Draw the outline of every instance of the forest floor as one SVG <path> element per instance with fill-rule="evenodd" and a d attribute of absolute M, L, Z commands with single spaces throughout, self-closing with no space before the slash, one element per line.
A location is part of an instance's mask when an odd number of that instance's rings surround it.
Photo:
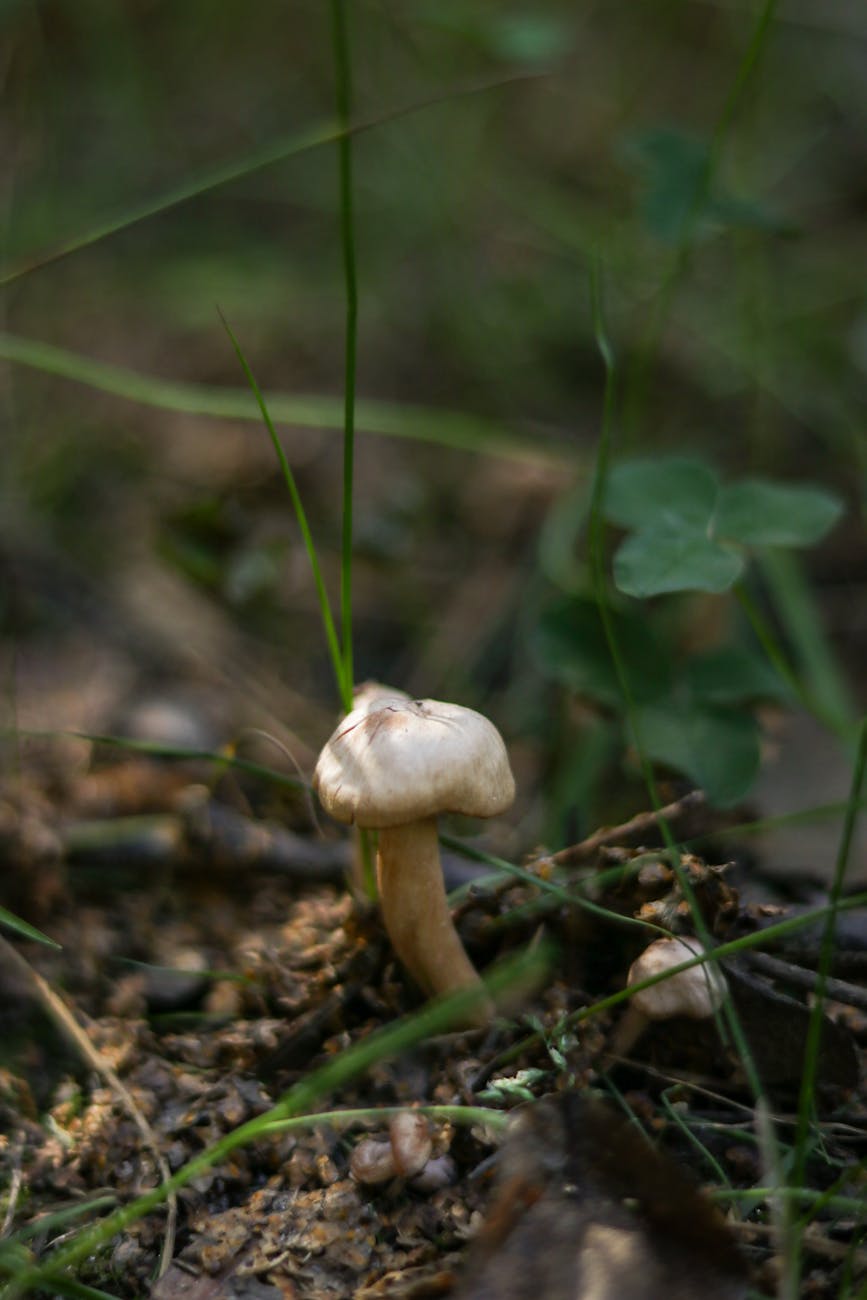
<path fill-rule="evenodd" d="M 786 1201 L 750 1192 L 777 1180 L 743 1061 L 714 1021 L 660 1021 L 620 1054 L 614 1033 L 625 1006 L 589 1015 L 586 1009 L 623 988 L 630 963 L 647 941 L 632 917 L 689 933 L 689 911 L 650 814 L 551 857 L 530 859 L 520 880 L 446 852 L 447 884 L 464 888 L 456 913 L 462 938 L 480 969 L 546 938 L 554 945 L 543 977 L 516 992 L 487 1029 L 433 1035 L 318 1098 L 315 1109 L 486 1107 L 492 1116 L 461 1125 L 449 1111 L 425 1113 L 431 1161 L 419 1176 L 366 1184 L 350 1171 L 351 1153 L 366 1136 L 387 1139 L 387 1117 L 288 1129 L 240 1146 L 179 1190 L 175 1207 L 146 1214 L 76 1266 L 75 1281 L 116 1296 L 195 1300 L 397 1296 L 624 1297 L 774 1295 L 785 1272 Z M 4 1220 L 0 1267 L 13 1272 L 4 1249 L 24 1241 L 30 1263 L 46 1259 L 75 1230 L 144 1192 L 244 1123 L 264 1114 L 298 1082 L 419 1006 L 418 994 L 396 964 L 374 907 L 356 900 L 346 885 L 347 843 L 335 829 L 316 835 L 303 811 L 294 830 L 256 816 L 232 770 L 204 783 L 202 767 L 98 750 L 72 780 L 36 770 L 7 790 L 1 807 L 6 903 L 52 936 L 59 949 L 11 936 L 0 960 L 3 1068 L 0 1072 L 0 1160 Z M 867 1275 L 862 1213 L 867 1107 L 862 1084 L 867 1012 L 864 910 L 842 913 L 816 1082 L 816 1139 L 807 1155 L 806 1184 L 817 1193 L 801 1237 L 802 1295 L 857 1294 Z M 816 922 L 734 955 L 723 968 L 786 1158 L 791 1150 L 822 925 Z M 668 810 L 674 832 L 703 850 L 681 861 L 714 940 L 729 943 L 798 914 L 722 850 L 723 821 L 693 794 Z"/>

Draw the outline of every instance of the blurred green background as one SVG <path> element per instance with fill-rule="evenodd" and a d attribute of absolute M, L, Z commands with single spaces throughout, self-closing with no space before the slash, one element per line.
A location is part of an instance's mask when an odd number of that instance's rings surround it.
<path fill-rule="evenodd" d="M 814 695 L 841 724 L 865 708 L 867 549 L 864 544 L 867 192 L 863 147 L 867 101 L 867 13 L 856 3 L 477 3 L 446 1 L 351 4 L 356 238 L 360 288 L 356 505 L 356 674 L 485 708 L 508 736 L 523 793 L 506 848 L 562 842 L 647 802 L 591 622 L 584 522 L 600 429 L 604 375 L 590 307 L 590 268 L 597 265 L 616 362 L 615 458 L 677 451 L 709 459 L 725 476 L 757 474 L 832 488 L 847 512 L 820 547 L 752 571 L 751 593 Z M 5 3 L 3 25 L 3 455 L 0 464 L 0 557 L 5 711 L 17 727 L 124 731 L 141 701 L 170 699 L 213 746 L 260 726 L 279 737 L 307 771 L 338 709 L 306 561 L 268 438 L 258 419 L 225 418 L 213 390 L 243 390 L 243 377 L 216 310 L 223 311 L 274 408 L 336 600 L 339 546 L 344 315 L 329 7 L 320 3 L 223 5 L 95 0 Z M 661 655 L 677 680 L 688 657 L 730 646 L 756 651 L 733 599 L 701 595 L 617 603 L 639 678 Z M 774 794 L 759 784 L 754 810 L 772 815 L 846 796 L 846 744 L 810 776 L 805 764 L 829 733 L 801 711 L 785 724 L 778 689 L 751 686 L 736 701 L 759 720 L 752 758 L 797 755 L 793 773 Z M 102 390 L 131 378 L 87 369 L 95 361 L 147 378 L 136 402 Z M 663 794 L 676 794 L 694 772 L 668 764 Z"/>

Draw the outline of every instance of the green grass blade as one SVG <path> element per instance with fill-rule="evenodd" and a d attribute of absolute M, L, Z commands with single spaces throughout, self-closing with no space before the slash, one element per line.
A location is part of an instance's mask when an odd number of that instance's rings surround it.
<path fill-rule="evenodd" d="M 0 286 L 5 286 L 26 275 L 153 217 L 161 215 L 190 200 L 233 181 L 241 179 L 269 166 L 333 141 L 340 134 L 335 122 L 327 121 L 273 141 L 254 153 L 216 167 L 197 177 L 104 221 L 81 235 L 72 237 L 51 250 L 29 256 L 20 262 L 0 269 Z"/>
<path fill-rule="evenodd" d="M 848 806 L 829 895 L 829 911 L 824 925 L 817 971 L 818 983 L 812 1005 L 806 1040 L 794 1144 L 795 1156 L 789 1184 L 790 1189 L 801 1190 L 805 1183 L 810 1127 L 814 1106 L 814 1091 L 818 1068 L 821 1037 L 825 1007 L 826 983 L 829 977 L 834 953 L 837 914 L 841 900 L 867 767 L 867 718 L 862 722 Z"/>
<path fill-rule="evenodd" d="M 28 923 L 1 906 L 0 907 L 0 923 L 21 936 L 59 950 L 62 946 Z"/>
<path fill-rule="evenodd" d="M 97 1197 L 71 1206 L 58 1211 L 42 1214 L 36 1219 L 10 1236 L 11 1240 L 23 1242 L 42 1235 L 47 1239 L 76 1220 L 86 1215 L 96 1216 L 100 1211 L 115 1209 L 119 1200 L 114 1194 Z"/>
<path fill-rule="evenodd" d="M 342 656 L 330 605 L 312 535 L 294 475 L 272 421 L 266 403 L 239 343 L 224 316 L 220 312 L 220 317 L 255 397 L 279 461 L 285 482 L 287 486 L 304 543 L 315 584 L 322 622 L 338 689 L 341 699 L 345 701 L 347 689 L 351 703 L 352 682 L 346 683 Z"/>
<path fill-rule="evenodd" d="M 344 133 L 355 134 L 408 116 L 443 103 L 505 87 L 515 83 L 536 79 L 544 74 L 537 71 L 520 71 L 504 77 L 483 79 L 398 107 L 378 116 L 353 123 L 342 129 L 335 122 L 325 121 L 277 138 L 253 153 L 213 168 L 193 180 L 186 181 L 155 198 L 146 200 L 80 235 L 71 237 L 53 249 L 25 256 L 18 262 L 0 268 L 0 288 L 34 271 L 58 261 L 152 217 L 159 216 L 188 201 L 234 181 L 248 177 L 258 171 L 324 145 L 334 143 Z"/>
<path fill-rule="evenodd" d="M 110 365 L 48 343 L 0 332 L 0 358 L 75 382 L 105 393 L 151 407 L 207 418 L 257 421 L 262 417 L 254 397 L 247 390 L 172 381 L 141 374 L 128 368 Z M 358 432 L 427 442 L 467 452 L 476 452 L 531 463 L 564 464 L 574 458 L 574 452 L 551 439 L 522 437 L 496 421 L 451 410 L 372 400 L 356 402 L 355 421 Z M 337 399 L 316 395 L 273 394 L 268 403 L 274 423 L 335 431 L 343 428 L 343 404 Z"/>
<path fill-rule="evenodd" d="M 354 483 L 355 400 L 357 358 L 358 300 L 353 203 L 352 162 L 352 144 L 349 128 L 351 105 L 351 62 L 345 0 L 331 0 L 331 14 L 337 114 L 341 132 L 338 142 L 341 244 L 344 274 L 345 297 L 344 417 L 341 573 L 341 623 L 343 658 L 344 710 L 351 711 L 354 680 L 352 622 L 353 487 Z"/>
<path fill-rule="evenodd" d="M 802 561 L 797 554 L 774 548 L 764 548 L 756 555 L 756 562 L 773 600 L 774 606 L 803 676 L 815 714 L 841 736 L 852 740 L 857 729 L 853 722 L 857 715 L 853 694 L 826 635 L 815 601 L 804 575 Z"/>

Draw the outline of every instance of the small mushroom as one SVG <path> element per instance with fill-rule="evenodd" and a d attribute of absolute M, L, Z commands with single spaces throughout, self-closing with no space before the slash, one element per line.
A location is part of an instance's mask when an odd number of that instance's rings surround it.
<path fill-rule="evenodd" d="M 454 928 L 442 879 L 436 820 L 439 814 L 448 812 L 487 818 L 505 811 L 514 800 L 515 786 L 503 740 L 493 724 L 474 710 L 434 700 L 411 701 L 396 694 L 370 697 L 345 717 L 322 750 L 312 780 L 325 811 L 338 820 L 378 831 L 377 878 L 383 921 L 398 958 L 428 996 L 479 986 L 480 980 Z M 490 1003 L 476 1009 L 472 1023 L 487 1024 L 492 1010 Z"/>
<path fill-rule="evenodd" d="M 402 1178 L 413 1178 L 422 1171 L 431 1156 L 432 1146 L 428 1122 L 424 1115 L 412 1110 L 404 1110 L 392 1117 L 389 1126 L 389 1136 L 394 1159 L 395 1171 Z"/>
<path fill-rule="evenodd" d="M 721 971 L 712 963 L 704 963 L 679 972 L 635 993 L 612 1038 L 610 1053 L 622 1056 L 632 1047 L 651 1021 L 682 1017 L 699 1020 L 712 1017 L 722 1004 L 727 994 L 727 983 Z M 704 946 L 694 938 L 684 939 L 671 937 L 656 940 L 633 962 L 628 972 L 627 985 L 631 987 L 706 952 Z"/>
<path fill-rule="evenodd" d="M 423 1168 L 411 1181 L 412 1188 L 422 1193 L 431 1193 L 441 1190 L 454 1184 L 457 1178 L 457 1170 L 454 1159 L 448 1153 L 429 1159 Z"/>
<path fill-rule="evenodd" d="M 355 1147 L 350 1158 L 350 1174 L 360 1183 L 375 1185 L 398 1177 L 409 1180 L 421 1174 L 430 1160 L 432 1148 L 429 1126 L 425 1116 L 416 1111 L 406 1110 L 396 1113 L 389 1122 L 389 1140 L 365 1138 Z"/>
<path fill-rule="evenodd" d="M 350 1175 L 358 1182 L 367 1185 L 375 1185 L 386 1182 L 394 1178 L 396 1173 L 393 1153 L 390 1141 L 372 1138 L 364 1138 L 353 1148 L 349 1164 Z"/>

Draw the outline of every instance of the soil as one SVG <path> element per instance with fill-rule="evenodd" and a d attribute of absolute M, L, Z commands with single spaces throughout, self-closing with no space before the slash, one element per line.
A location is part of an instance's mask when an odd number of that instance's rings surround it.
<path fill-rule="evenodd" d="M 711 1022 L 670 1021 L 652 1026 L 622 1057 L 611 1055 L 622 1007 L 576 1023 L 574 1013 L 622 987 L 630 962 L 647 940 L 627 919 L 639 916 L 675 930 L 687 929 L 688 911 L 650 815 L 550 857 L 530 859 L 524 881 L 481 874 L 456 910 L 461 936 L 480 969 L 545 937 L 556 946 L 543 981 L 517 995 L 488 1029 L 436 1035 L 316 1099 L 316 1109 L 483 1105 L 518 1117 L 504 1138 L 495 1124 L 428 1120 L 434 1164 L 428 1177 L 362 1184 L 350 1173 L 351 1152 L 368 1135 L 387 1141 L 387 1122 L 327 1123 L 259 1138 L 201 1173 L 179 1192 L 175 1223 L 164 1207 L 138 1220 L 78 1267 L 77 1280 L 119 1297 L 304 1297 L 536 1296 L 588 1297 L 600 1275 L 624 1298 L 692 1294 L 700 1262 L 703 1290 L 713 1297 L 774 1293 L 781 1242 L 773 1205 L 726 1200 L 727 1221 L 697 1189 L 706 1183 L 743 1189 L 768 1184 L 767 1152 L 752 1140 L 752 1093 L 737 1053 Z M 291 798 L 280 822 L 266 820 L 245 797 L 243 772 L 201 783 L 199 768 L 94 749 L 73 780 L 37 764 L 4 793 L 1 823 L 9 907 L 57 941 L 57 950 L 13 935 L 1 962 L 0 1150 L 7 1238 L 22 1231 L 33 1259 L 45 1259 L 70 1229 L 56 1213 L 78 1207 L 74 1228 L 139 1195 L 246 1121 L 263 1114 L 298 1081 L 420 1005 L 419 995 L 395 963 L 374 906 L 358 900 L 344 881 L 350 854 L 337 828 L 315 833 L 303 799 Z M 867 1134 L 861 1077 L 867 1025 L 861 912 L 845 917 L 815 1096 L 824 1150 L 809 1157 L 808 1184 L 859 1197 Z M 732 995 L 785 1141 L 792 1133 L 817 955 L 815 926 L 776 944 L 778 969 L 759 969 L 747 955 L 725 965 Z M 693 794 L 669 810 L 677 832 L 703 836 L 707 854 L 682 863 L 714 937 L 722 942 L 776 922 L 792 908 L 740 897 L 738 866 L 710 866 L 719 819 Z M 867 1277 L 859 1223 L 829 1205 L 818 1211 L 805 1236 L 803 1295 L 837 1296 L 843 1276 Z M 591 898 L 615 914 L 606 920 L 550 895 L 545 882 L 571 888 L 598 875 Z M 468 878 L 473 864 L 451 852 L 444 857 L 450 886 Z M 31 971 L 61 995 L 68 1019 L 45 998 Z"/>

